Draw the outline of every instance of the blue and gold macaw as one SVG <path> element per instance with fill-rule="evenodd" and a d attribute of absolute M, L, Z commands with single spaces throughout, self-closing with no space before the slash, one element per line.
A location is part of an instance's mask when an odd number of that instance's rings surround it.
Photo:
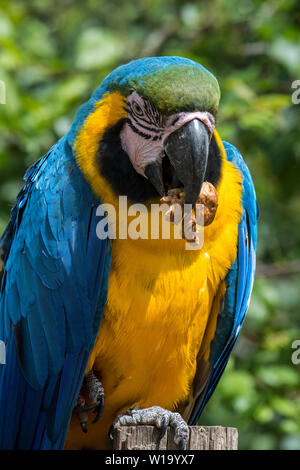
<path fill-rule="evenodd" d="M 0 449 L 86 449 L 109 448 L 109 428 L 125 424 L 152 423 L 160 427 L 162 436 L 168 424 L 174 427 L 176 443 L 184 449 L 188 431 L 186 423 L 195 424 L 219 381 L 241 329 L 248 308 L 254 277 L 256 243 L 257 209 L 254 187 L 248 168 L 237 149 L 221 140 L 214 126 L 221 92 L 214 76 L 198 63 L 181 57 L 157 57 L 133 61 L 116 69 L 106 78 L 87 103 L 80 108 L 70 131 L 28 170 L 9 223 L 0 241 L 0 339 L 6 347 L 5 364 L 0 365 Z M 199 250 L 187 250 L 184 239 L 131 239 L 124 236 L 98 238 L 97 225 L 106 215 L 97 216 L 98 204 L 112 204 L 119 215 L 119 196 L 127 196 L 129 204 L 140 203 L 149 208 L 171 189 L 184 187 L 186 204 L 196 205 L 204 181 L 212 184 L 218 195 L 218 207 L 213 223 L 204 227 L 204 244 Z"/>

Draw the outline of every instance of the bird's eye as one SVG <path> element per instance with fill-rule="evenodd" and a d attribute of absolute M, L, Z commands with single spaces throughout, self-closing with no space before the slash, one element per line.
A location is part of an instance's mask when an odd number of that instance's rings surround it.
<path fill-rule="evenodd" d="M 139 116 L 142 116 L 143 115 L 143 111 L 139 104 L 138 103 L 134 101 L 132 104 L 133 111 Z"/>

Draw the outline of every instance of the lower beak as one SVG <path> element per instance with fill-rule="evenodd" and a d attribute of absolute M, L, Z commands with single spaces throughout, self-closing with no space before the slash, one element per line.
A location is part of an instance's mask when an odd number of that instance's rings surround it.
<path fill-rule="evenodd" d="M 185 203 L 195 205 L 198 199 L 204 179 L 205 175 L 209 150 L 209 134 L 205 125 L 199 119 L 195 119 L 187 123 L 167 137 L 164 145 L 164 149 L 173 167 L 178 178 L 184 186 L 185 192 Z"/>
<path fill-rule="evenodd" d="M 162 166 L 161 162 L 155 161 L 145 167 L 145 175 L 150 181 L 155 188 L 158 193 L 162 196 L 164 195 L 165 191 L 163 180 L 163 175 Z"/>

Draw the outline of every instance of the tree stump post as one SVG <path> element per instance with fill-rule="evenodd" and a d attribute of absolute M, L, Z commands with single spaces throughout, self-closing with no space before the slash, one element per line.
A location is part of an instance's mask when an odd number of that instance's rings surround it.
<path fill-rule="evenodd" d="M 177 448 L 174 442 L 174 432 L 172 428 L 168 428 L 166 434 L 160 442 L 158 441 L 159 431 L 153 426 L 123 426 L 114 430 L 114 450 L 176 450 Z M 238 433 L 237 428 L 217 426 L 190 426 L 190 435 L 187 443 L 186 450 L 237 450 L 238 446 Z"/>

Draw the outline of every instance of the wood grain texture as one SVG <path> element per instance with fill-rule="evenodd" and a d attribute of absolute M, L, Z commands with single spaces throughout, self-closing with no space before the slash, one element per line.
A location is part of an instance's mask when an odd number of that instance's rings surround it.
<path fill-rule="evenodd" d="M 174 442 L 174 431 L 169 427 L 161 442 L 158 442 L 158 430 L 153 426 L 123 426 L 114 430 L 114 450 L 176 450 L 177 448 Z M 238 433 L 237 428 L 217 426 L 191 426 L 189 439 L 187 445 L 186 450 L 237 450 L 238 446 Z"/>

